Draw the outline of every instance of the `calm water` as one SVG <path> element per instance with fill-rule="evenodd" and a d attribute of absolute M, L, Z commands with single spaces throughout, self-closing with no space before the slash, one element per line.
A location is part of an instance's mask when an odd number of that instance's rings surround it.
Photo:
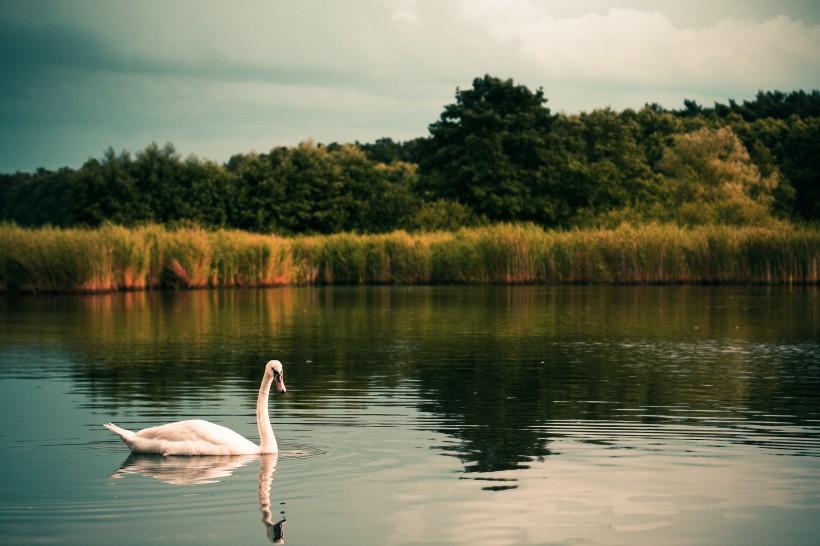
<path fill-rule="evenodd" d="M 0 298 L 0 544 L 268 544 L 282 528 L 287 545 L 352 544 L 814 545 L 820 535 L 820 291 L 813 289 L 711 287 L 439 287 L 298 289 Z M 254 405 L 264 363 L 272 357 L 285 363 L 287 395 L 272 395 L 271 414 L 281 451 L 278 458 L 186 458 L 130 457 L 125 445 L 99 425 L 108 420 L 133 429 L 193 417 L 216 421 L 256 440 Z"/>

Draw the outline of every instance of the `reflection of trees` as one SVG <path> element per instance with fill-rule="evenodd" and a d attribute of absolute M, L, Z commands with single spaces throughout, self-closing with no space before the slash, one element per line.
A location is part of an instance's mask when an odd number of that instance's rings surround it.
<path fill-rule="evenodd" d="M 550 394 L 550 390 L 541 388 L 535 383 L 520 384 L 520 374 L 515 373 L 523 367 L 516 363 L 501 364 L 498 360 L 494 362 L 475 362 L 453 368 L 444 374 L 422 374 L 423 399 L 427 401 L 420 404 L 420 410 L 440 416 L 443 424 L 437 430 L 455 437 L 462 443 L 459 447 L 449 449 L 463 461 L 466 472 L 486 472 L 526 467 L 526 463 L 534 458 L 542 458 L 549 454 L 545 439 L 531 426 L 548 418 L 545 412 L 545 400 Z"/>
<path fill-rule="evenodd" d="M 87 297 L 75 300 L 76 308 L 72 309 L 77 321 L 70 345 L 76 365 L 75 373 L 93 398 L 103 400 L 110 407 L 137 402 L 172 404 L 188 396 L 218 396 L 227 379 L 248 386 L 249 398 L 254 398 L 264 363 L 281 351 L 276 342 L 283 319 L 291 310 L 292 301 L 288 292 L 271 290 L 247 291 L 235 290 L 168 293 L 144 292 Z"/>
<path fill-rule="evenodd" d="M 386 393 L 415 382 L 420 391 L 419 409 L 433 416 L 430 426 L 458 440 L 446 453 L 460 456 L 469 472 L 519 468 L 529 460 L 550 454 L 541 424 L 554 420 L 663 420 L 671 406 L 696 411 L 735 406 L 767 414 L 794 415 L 796 421 L 817 417 L 816 384 L 798 379 L 818 376 L 811 359 L 777 352 L 779 346 L 799 350 L 799 340 L 817 349 L 817 297 L 800 290 L 710 287 L 486 287 L 340 288 L 336 287 L 158 293 L 146 292 L 100 296 L 28 299 L 25 309 L 46 318 L 42 327 L 15 334 L 18 343 L 55 343 L 48 330 L 62 328 L 60 344 L 71 353 L 77 387 L 106 409 L 143 403 L 167 408 L 189 397 L 218 399 L 228 383 L 246 390 L 250 408 L 255 399 L 262 364 L 274 356 L 285 363 L 287 382 L 293 395 L 277 399 L 277 411 L 313 411 L 314 416 L 367 397 L 374 387 Z"/>

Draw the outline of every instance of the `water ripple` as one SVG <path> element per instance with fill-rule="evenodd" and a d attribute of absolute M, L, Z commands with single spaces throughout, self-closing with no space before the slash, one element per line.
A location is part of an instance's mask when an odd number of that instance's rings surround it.
<path fill-rule="evenodd" d="M 736 444 L 750 445 L 787 454 L 820 457 L 820 427 L 789 426 L 770 422 L 737 422 L 729 426 L 692 426 L 684 424 L 657 424 L 626 421 L 605 422 L 589 421 L 557 421 L 532 427 L 541 434 L 545 440 L 563 439 L 621 447 L 640 445 L 644 448 L 653 444 L 664 450 L 677 449 L 687 449 L 698 446 L 721 447 Z"/>

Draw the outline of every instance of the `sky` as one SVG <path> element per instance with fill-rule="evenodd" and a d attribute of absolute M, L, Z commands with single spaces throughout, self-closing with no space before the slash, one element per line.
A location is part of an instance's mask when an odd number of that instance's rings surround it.
<path fill-rule="evenodd" d="M 254 1 L 168 0 L 1 0 L 0 9 L 0 173 L 80 166 L 90 158 L 100 158 L 108 148 L 136 153 L 152 143 L 172 143 L 183 157 L 191 155 L 221 163 L 237 153 L 266 152 L 276 146 L 294 146 L 307 139 L 320 143 L 372 142 L 385 136 L 399 142 L 428 135 L 428 127 L 455 98 L 456 89 L 470 89 L 473 79 L 487 74 L 543 91 L 551 111 L 571 114 L 609 107 L 617 111 L 657 103 L 667 108 L 682 108 L 684 98 L 706 105 L 753 99 L 758 91 L 820 90 L 820 0 L 258 0 Z"/>

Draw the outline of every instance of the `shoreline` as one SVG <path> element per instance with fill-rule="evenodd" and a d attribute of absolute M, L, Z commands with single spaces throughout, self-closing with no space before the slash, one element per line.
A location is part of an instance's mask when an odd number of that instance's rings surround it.
<path fill-rule="evenodd" d="M 431 233 L 343 234 L 284 237 L 231 230 L 208 231 L 200 228 L 171 229 L 156 225 L 132 228 L 111 225 L 96 229 L 27 228 L 0 224 L 0 293 L 103 293 L 123 291 L 317 285 L 367 285 L 540 284 L 547 285 L 578 284 L 649 285 L 699 284 L 820 285 L 820 229 L 780 223 L 773 227 L 743 227 L 709 226 L 686 228 L 665 224 L 550 232 L 531 224 L 498 224 L 492 226 Z"/>

